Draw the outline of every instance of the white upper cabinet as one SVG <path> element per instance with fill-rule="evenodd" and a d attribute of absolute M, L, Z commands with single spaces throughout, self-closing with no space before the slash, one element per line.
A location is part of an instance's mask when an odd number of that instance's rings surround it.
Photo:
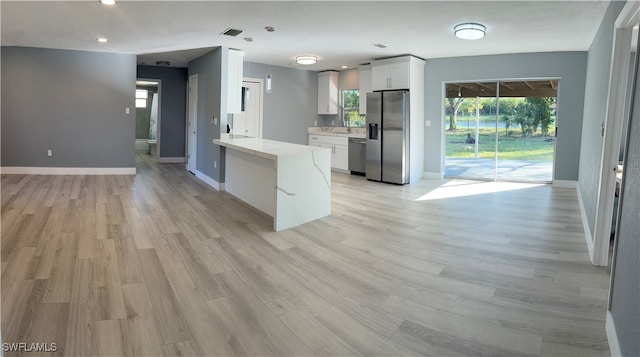
<path fill-rule="evenodd" d="M 410 83 L 410 63 L 404 58 L 398 58 L 398 61 L 384 64 L 373 64 L 372 69 L 372 80 L 373 90 L 409 89 Z"/>
<path fill-rule="evenodd" d="M 366 114 L 366 104 L 367 106 L 366 98 L 367 94 L 373 90 L 372 83 L 372 70 L 370 65 L 366 65 L 364 66 L 360 66 L 359 71 L 359 114 Z"/>
<path fill-rule="evenodd" d="M 335 71 L 318 72 L 318 114 L 338 114 L 339 105 L 338 104 L 338 83 L 339 73 Z"/>
<path fill-rule="evenodd" d="M 241 113 L 241 97 L 243 77 L 243 62 L 244 52 L 236 50 L 228 49 L 228 68 L 227 95 L 227 113 Z"/>

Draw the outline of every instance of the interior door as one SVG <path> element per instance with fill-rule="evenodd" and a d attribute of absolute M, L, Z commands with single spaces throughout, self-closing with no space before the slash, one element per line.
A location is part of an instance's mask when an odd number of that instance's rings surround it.
<path fill-rule="evenodd" d="M 198 96 L 198 75 L 193 75 L 189 77 L 189 89 L 188 126 L 187 163 L 187 170 L 193 173 L 196 173 L 197 151 L 197 118 Z"/>
<path fill-rule="evenodd" d="M 262 92 L 260 82 L 244 81 L 242 85 L 248 89 L 248 96 L 246 100 L 245 110 L 243 114 L 244 116 L 245 134 L 243 135 L 262 138 L 261 104 L 262 100 Z"/>

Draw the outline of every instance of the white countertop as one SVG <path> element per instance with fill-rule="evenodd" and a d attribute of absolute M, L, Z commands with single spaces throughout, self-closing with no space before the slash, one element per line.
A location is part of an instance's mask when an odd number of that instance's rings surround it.
<path fill-rule="evenodd" d="M 323 148 L 289 143 L 257 138 L 243 137 L 241 138 L 228 138 L 214 139 L 212 143 L 222 146 L 244 152 L 249 154 L 276 160 L 279 157 L 284 156 L 295 155 L 306 152 L 311 152 L 319 150 L 331 150 L 328 148 Z"/>
<path fill-rule="evenodd" d="M 352 138 L 350 137 L 360 138 L 364 138 L 367 136 L 363 133 L 345 133 L 325 132 L 309 132 L 308 135 L 330 136 L 335 137 L 347 137 Z"/>
<path fill-rule="evenodd" d="M 348 137 L 365 138 L 366 134 L 366 128 L 357 128 L 335 127 L 308 127 L 308 135 L 317 135 L 339 137 Z"/>

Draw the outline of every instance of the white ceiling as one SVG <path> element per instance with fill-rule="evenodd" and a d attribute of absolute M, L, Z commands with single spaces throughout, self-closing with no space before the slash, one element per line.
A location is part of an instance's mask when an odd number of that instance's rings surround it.
<path fill-rule="evenodd" d="M 38 2 L 1 0 L 1 45 L 6 46 L 24 46 L 139 54 L 138 61 L 154 65 L 156 60 L 170 60 L 173 66 L 185 66 L 188 61 L 206 52 L 212 47 L 223 46 L 245 50 L 247 61 L 277 65 L 315 70 L 340 69 L 341 65 L 356 66 L 371 59 L 406 54 L 429 58 L 509 53 L 588 50 L 608 5 L 608 1 L 389 1 L 139 1 L 119 0 L 115 6 L 106 6 L 96 1 L 50 1 Z M 452 31 L 455 24 L 468 21 L 483 23 L 487 28 L 486 38 L 476 41 L 467 41 L 454 38 Z M 304 67 L 294 64 L 295 55 L 312 54 L 319 57 L 318 64 Z M 219 35 L 228 27 L 240 28 L 246 31 L 236 38 Z M 108 44 L 98 44 L 95 39 L 101 36 L 108 37 Z M 274 26 L 276 31 L 270 34 L 264 30 L 264 26 Z M 376 42 L 388 45 L 384 50 L 373 46 Z M 248 43 L 242 39 L 253 36 L 254 42 Z"/>

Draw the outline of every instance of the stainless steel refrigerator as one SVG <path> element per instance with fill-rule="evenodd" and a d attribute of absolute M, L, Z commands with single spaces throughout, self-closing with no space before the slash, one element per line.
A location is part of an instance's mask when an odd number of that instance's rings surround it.
<path fill-rule="evenodd" d="M 386 91 L 367 93 L 367 103 L 366 126 L 367 130 L 366 153 L 366 179 L 371 180 L 399 184 L 409 183 L 410 176 L 409 159 L 409 92 L 404 90 Z"/>

